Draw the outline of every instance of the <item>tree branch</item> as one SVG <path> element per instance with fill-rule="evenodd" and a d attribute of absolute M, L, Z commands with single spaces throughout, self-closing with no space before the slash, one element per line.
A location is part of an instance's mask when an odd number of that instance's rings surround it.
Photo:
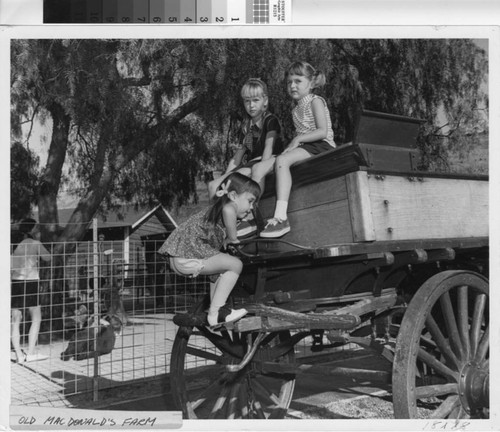
<path fill-rule="evenodd" d="M 125 86 L 132 87 L 136 87 L 147 86 L 151 84 L 151 79 L 148 77 L 142 77 L 140 78 L 121 78 L 121 80 L 124 84 Z"/>
<path fill-rule="evenodd" d="M 164 120 L 149 128 L 146 132 L 140 131 L 138 136 L 131 138 L 135 141 L 136 145 L 132 146 L 126 146 L 124 142 L 120 144 L 125 150 L 123 154 L 119 154 L 114 164 L 113 170 L 119 171 L 123 169 L 130 161 L 134 159 L 143 151 L 154 142 L 160 138 L 164 133 L 168 133 L 169 129 L 175 126 L 189 114 L 195 111 L 199 106 L 202 100 L 207 95 L 204 93 L 200 93 L 167 115 Z"/>

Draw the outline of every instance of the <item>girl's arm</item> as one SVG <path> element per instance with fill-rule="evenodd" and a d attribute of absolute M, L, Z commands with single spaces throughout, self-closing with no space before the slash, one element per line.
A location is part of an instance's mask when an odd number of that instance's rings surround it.
<path fill-rule="evenodd" d="M 262 154 L 262 161 L 272 158 L 274 145 L 277 135 L 276 131 L 271 131 L 267 133 L 264 145 L 264 150 Z"/>
<path fill-rule="evenodd" d="M 294 138 L 287 147 L 286 151 L 289 151 L 297 147 L 302 143 L 318 141 L 322 140 L 326 138 L 328 133 L 328 125 L 326 116 L 326 112 L 323 101 L 319 98 L 315 98 L 312 102 L 312 110 L 315 121 L 316 127 L 314 131 L 299 135 Z"/>
<path fill-rule="evenodd" d="M 235 168 L 241 164 L 244 154 L 245 156 L 246 149 L 245 147 L 241 147 L 236 150 L 236 151 L 233 156 L 230 160 L 226 169 L 226 174 L 230 172 L 235 169 Z"/>
<path fill-rule="evenodd" d="M 224 247 L 231 243 L 239 243 L 239 240 L 237 238 L 237 214 L 235 206 L 231 203 L 227 203 L 223 208 L 222 213 L 223 220 L 226 230 L 227 235 L 224 243 Z"/>

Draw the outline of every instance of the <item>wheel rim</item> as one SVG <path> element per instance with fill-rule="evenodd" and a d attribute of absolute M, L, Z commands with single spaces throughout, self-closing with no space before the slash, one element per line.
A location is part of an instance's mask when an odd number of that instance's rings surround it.
<path fill-rule="evenodd" d="M 487 418 L 489 414 L 489 292 L 487 280 L 480 275 L 471 272 L 459 271 L 445 271 L 432 277 L 421 286 L 411 301 L 403 319 L 397 340 L 393 369 L 393 404 L 396 418 Z"/>
<path fill-rule="evenodd" d="M 289 332 L 276 332 L 268 334 L 261 342 L 254 358 L 260 360 L 251 362 L 239 372 L 227 372 L 225 365 L 239 363 L 256 334 L 243 334 L 226 331 L 215 334 L 204 328 L 180 327 L 175 338 L 171 355 L 170 378 L 173 397 L 177 408 L 182 410 L 185 418 L 194 419 L 236 419 L 255 418 L 260 419 L 283 418 L 292 399 L 295 382 L 295 377 L 291 375 L 264 375 L 256 364 L 261 360 L 289 363 L 294 363 L 294 348 L 284 354 L 273 356 L 273 347 L 283 344 L 290 338 Z M 197 310 L 203 310 L 201 305 Z"/>

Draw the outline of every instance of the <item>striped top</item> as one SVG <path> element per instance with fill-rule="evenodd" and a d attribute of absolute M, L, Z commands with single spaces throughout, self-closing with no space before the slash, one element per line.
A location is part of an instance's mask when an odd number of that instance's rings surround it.
<path fill-rule="evenodd" d="M 316 97 L 323 102 L 327 119 L 327 136 L 323 139 L 333 147 L 337 147 L 334 141 L 334 135 L 329 111 L 325 100 L 321 97 L 312 93 L 310 93 L 298 101 L 292 112 L 292 116 L 297 136 L 307 133 L 315 131 L 317 128 L 312 109 L 312 102 Z"/>

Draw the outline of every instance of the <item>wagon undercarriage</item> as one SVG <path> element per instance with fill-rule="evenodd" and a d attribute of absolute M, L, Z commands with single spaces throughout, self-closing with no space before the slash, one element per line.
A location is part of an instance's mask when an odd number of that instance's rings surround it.
<path fill-rule="evenodd" d="M 406 251 L 369 253 L 330 257 L 326 250 L 302 251 L 295 257 L 294 269 L 302 268 L 300 263 L 307 263 L 308 268 L 329 268 L 344 263 L 343 274 L 361 274 L 366 287 L 367 272 L 373 275 L 370 292 L 350 292 L 358 285 L 354 276 L 338 278 L 345 286 L 337 286 L 335 279 L 314 289 L 284 290 L 272 291 L 273 282 L 283 288 L 278 275 L 289 267 L 293 260 L 261 255 L 249 259 L 249 276 L 257 279 L 255 292 L 233 297 L 237 306 L 248 308 L 248 316 L 215 332 L 196 322 L 181 327 L 175 341 L 172 368 L 173 388 L 177 389 L 178 404 L 188 418 L 282 418 L 292 398 L 295 377 L 299 374 L 310 373 L 323 375 L 335 385 L 335 377 L 349 376 L 359 380 L 392 383 L 395 418 L 487 418 L 489 411 L 489 337 L 488 282 L 479 272 L 487 271 L 487 263 L 484 259 L 484 243 L 477 239 L 466 242 L 462 239 L 455 247 L 435 248 L 436 242 L 429 243 L 433 248 L 418 248 Z M 294 348 L 305 339 L 312 342 L 312 349 L 318 354 L 330 347 L 345 345 L 366 349 L 393 364 L 392 372 L 333 366 L 315 363 L 296 362 Z M 187 365 L 194 359 L 208 362 L 201 371 L 202 381 L 193 368 Z M 314 297 L 323 290 L 346 293 L 331 297 Z M 207 305 L 200 304 L 190 317 L 202 316 Z M 210 342 L 203 349 L 193 341 L 202 338 Z M 202 384 L 210 376 L 214 376 L 208 387 Z M 355 271 L 352 267 L 363 266 L 363 271 Z M 240 289 L 247 287 L 244 276 Z M 242 400 L 252 401 L 241 406 Z"/>

